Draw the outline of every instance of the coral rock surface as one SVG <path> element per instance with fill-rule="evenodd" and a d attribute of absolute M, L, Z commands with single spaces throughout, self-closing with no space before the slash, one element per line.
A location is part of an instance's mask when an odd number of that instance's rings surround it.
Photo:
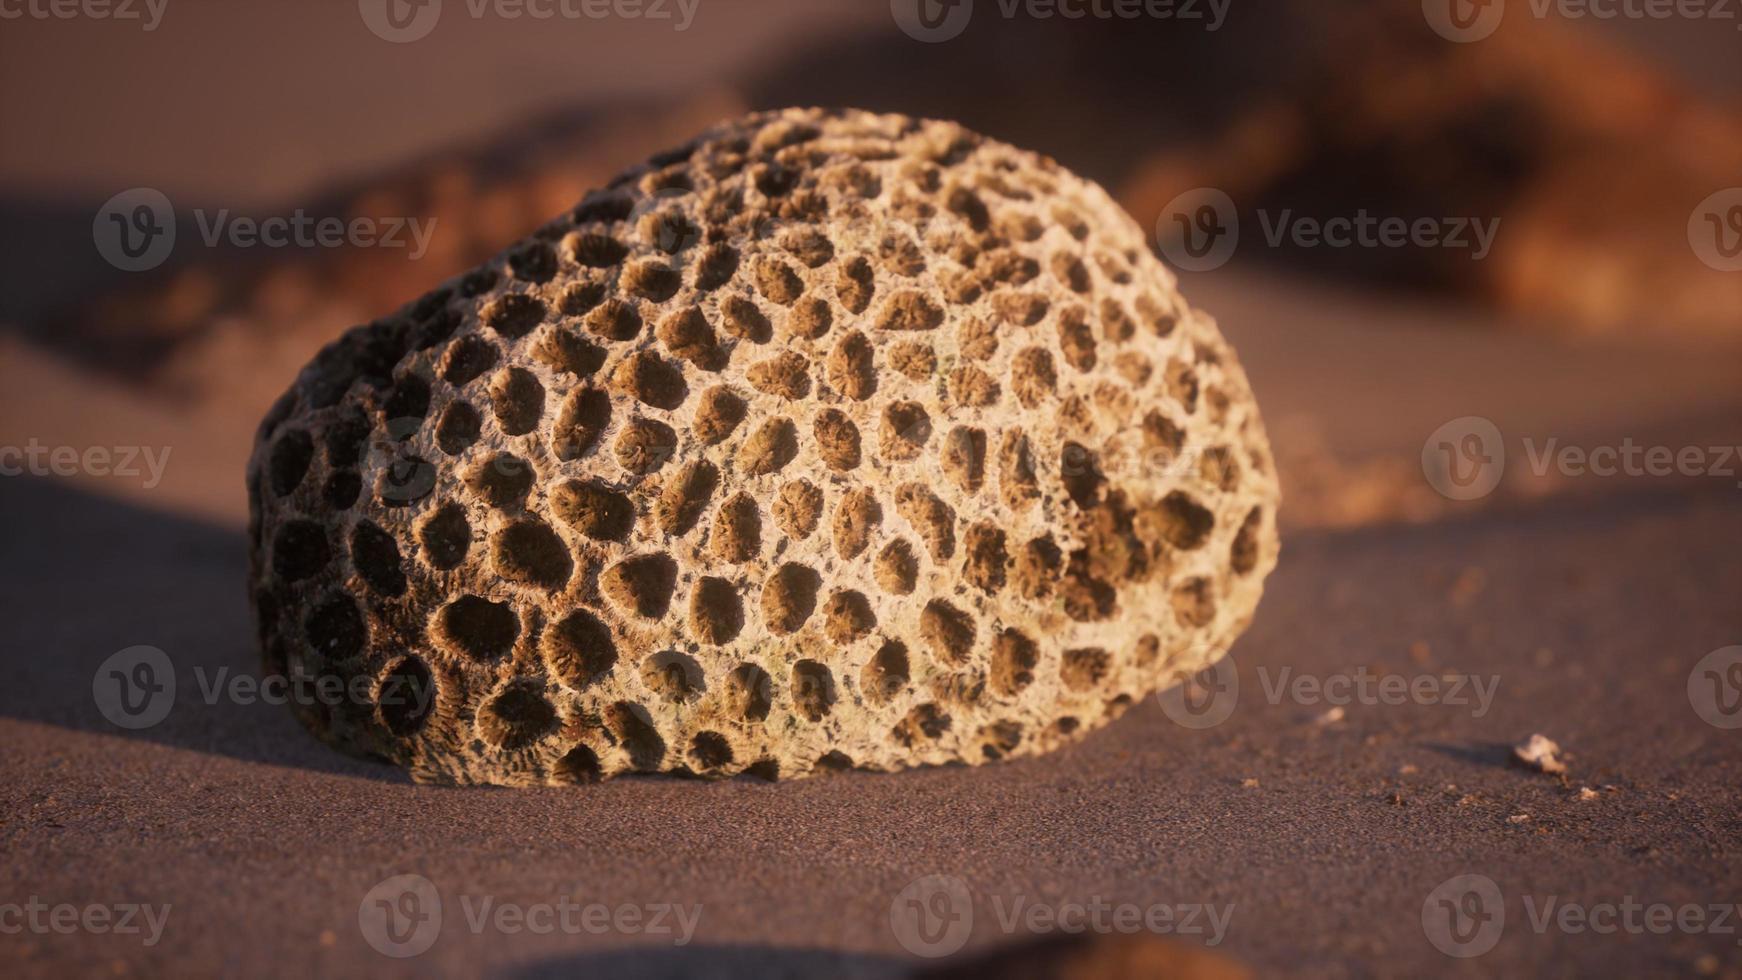
<path fill-rule="evenodd" d="M 298 679 L 297 714 L 320 737 L 346 750 L 389 760 L 430 781 L 524 785 L 663 771 L 793 777 L 852 766 L 880 770 L 1042 753 L 1104 724 L 1137 700 L 1217 661 L 1250 620 L 1275 557 L 1278 487 L 1258 409 L 1236 357 L 1207 316 L 1185 304 L 1137 225 L 1099 189 L 1048 160 L 942 122 L 856 112 L 791 110 L 734 120 L 632 170 L 504 254 L 385 319 L 345 334 L 308 365 L 262 425 L 250 469 L 253 598 L 268 669 Z"/>

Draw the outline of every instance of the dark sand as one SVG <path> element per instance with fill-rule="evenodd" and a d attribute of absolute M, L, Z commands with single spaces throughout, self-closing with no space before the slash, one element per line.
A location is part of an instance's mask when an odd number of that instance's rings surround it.
<path fill-rule="evenodd" d="M 170 904 L 162 940 L 146 949 L 139 936 L 0 934 L 7 975 L 304 975 L 897 976 L 918 965 L 891 929 L 891 899 L 918 876 L 959 875 L 975 897 L 971 953 L 1028 941 L 998 922 L 1013 901 L 1234 905 L 1220 951 L 1267 973 L 1337 976 L 1742 974 L 1737 932 L 1613 935 L 1533 929 L 1527 902 L 1716 904 L 1742 901 L 1742 730 L 1708 726 L 1689 705 L 1688 674 L 1706 653 L 1742 640 L 1742 491 L 1733 478 L 1559 480 L 1514 493 L 1522 439 L 1714 446 L 1742 432 L 1742 355 L 1733 347 L 1681 349 L 1649 340 L 1573 343 L 1540 333 L 1494 329 L 1453 313 L 1261 280 L 1216 275 L 1185 283 L 1192 300 L 1216 312 L 1251 373 L 1279 452 L 1286 488 L 1284 554 L 1250 632 L 1235 647 L 1241 697 L 1226 723 L 1201 731 L 1178 726 L 1153 698 L 1068 751 L 1016 763 L 774 783 L 631 778 L 591 787 L 519 791 L 417 787 L 389 768 L 338 756 L 307 735 L 281 705 L 203 702 L 195 673 L 258 670 L 246 596 L 241 474 L 257 407 L 200 416 L 100 382 L 44 354 L 14 347 L 0 361 L 0 444 L 174 446 L 162 487 L 124 480 L 2 479 L 0 760 L 0 902 Z M 1515 457 L 1502 491 L 1483 503 L 1448 505 L 1421 524 L 1321 522 L 1289 483 L 1300 432 L 1319 432 L 1330 456 L 1378 459 L 1421 493 L 1420 445 L 1441 421 L 1473 413 L 1497 420 Z M 553 903 L 566 894 L 581 903 L 702 905 L 700 924 L 686 947 L 665 936 L 472 932 L 463 902 Z M 1315 722 L 1331 705 L 1266 697 L 1284 668 L 1315 677 L 1462 672 L 1499 685 L 1492 704 L 1349 704 L 1341 722 Z M 94 706 L 91 678 L 105 657 L 137 643 L 160 647 L 175 661 L 180 692 L 167 721 L 139 733 L 116 729 Z M 386 959 L 364 941 L 357 910 L 370 887 L 400 872 L 429 877 L 446 902 L 441 936 L 418 958 Z M 1497 946 L 1476 960 L 1443 956 L 1423 932 L 1422 905 L 1440 882 L 1466 872 L 1489 876 L 1502 891 L 1507 923 Z M 1572 753 L 1568 782 L 1508 765 L 1509 746 L 1539 731 Z"/>
<path fill-rule="evenodd" d="M 1432 524 L 1292 534 L 1254 628 L 1236 647 L 1242 697 L 1226 723 L 1201 732 L 1175 725 L 1153 699 L 1076 747 L 1044 758 L 982 768 L 849 775 L 783 784 L 627 779 L 592 787 L 515 792 L 414 787 L 385 768 L 336 756 L 304 734 L 282 707 L 200 703 L 194 669 L 254 670 L 241 533 L 89 496 L 60 482 L 0 480 L 9 529 L 0 542 L 7 684 L 0 690 L 5 895 L 59 902 L 170 903 L 163 941 L 145 950 L 137 937 L 4 935 L 0 942 L 10 975 L 402 974 L 667 976 L 898 975 L 913 965 L 890 930 L 891 896 L 921 874 L 960 875 L 977 897 L 972 951 L 1027 939 L 1000 931 L 994 900 L 1234 904 L 1223 950 L 1265 972 L 1322 975 L 1665 975 L 1742 962 L 1735 936 L 1534 933 L 1524 901 L 1720 903 L 1742 899 L 1742 733 L 1708 726 L 1689 708 L 1685 679 L 1703 654 L 1742 639 L 1742 498 L 1722 481 L 1589 496 Z M 702 904 L 701 925 L 686 948 L 653 937 L 472 934 L 460 905 L 463 894 L 534 904 L 567 894 L 582 902 Z M 1259 672 L 1462 672 L 1500 678 L 1491 712 L 1447 705 L 1350 706 L 1343 722 L 1315 724 L 1323 705 L 1269 704 Z M 184 691 L 166 722 L 140 735 L 113 729 L 91 704 L 90 677 L 110 652 L 144 642 L 172 653 Z M 378 880 L 407 871 L 430 877 L 447 901 L 446 925 L 432 950 L 412 960 L 387 960 L 365 944 L 356 921 L 360 899 Z M 1462 872 L 1489 875 L 1506 894 L 1507 930 L 1492 953 L 1467 962 L 1444 957 L 1423 936 L 1422 901 L 1440 881 Z M 1508 744 L 1540 730 L 1574 754 L 1569 783 L 1507 765 Z"/>

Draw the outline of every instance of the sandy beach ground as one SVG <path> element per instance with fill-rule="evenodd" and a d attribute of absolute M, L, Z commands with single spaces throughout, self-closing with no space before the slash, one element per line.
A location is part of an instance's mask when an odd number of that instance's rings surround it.
<path fill-rule="evenodd" d="M 901 899 L 915 880 L 951 875 L 968 889 L 961 957 L 1026 942 L 1047 916 L 1077 908 L 1173 916 L 1176 937 L 1269 975 L 1740 975 L 1742 927 L 1601 932 L 1561 917 L 1635 904 L 1714 909 L 1742 898 L 1742 731 L 1708 722 L 1690 700 L 1690 675 L 1709 653 L 1742 642 L 1742 477 L 1535 476 L 1525 444 L 1722 446 L 1742 433 L 1742 352 L 1722 346 L 1679 348 L 1646 341 L 1567 342 L 1541 332 L 1454 328 L 1455 312 L 1361 299 L 1284 280 L 1208 276 L 1185 282 L 1192 300 L 1217 312 L 1250 371 L 1278 444 L 1286 490 L 1284 555 L 1252 629 L 1232 651 L 1238 694 L 1194 703 L 1227 717 L 1200 729 L 1176 701 L 1152 699 L 1068 751 L 1016 763 L 779 783 L 631 778 L 596 786 L 514 792 L 417 787 L 389 768 L 337 756 L 304 733 L 284 707 L 205 693 L 215 678 L 259 672 L 246 603 L 241 474 L 253 410 L 204 417 L 92 379 L 62 359 L 14 344 L 0 369 L 0 444 L 173 446 L 162 481 L 17 476 L 0 480 L 3 650 L 0 879 L 16 902 L 167 906 L 160 934 L 0 934 L 9 973 L 16 976 L 273 974 L 723 976 L 901 976 L 922 965 Z M 1509 475 L 1488 499 L 1455 504 L 1429 488 L 1418 462 L 1425 438 L 1447 419 L 1490 417 L 1506 436 Z M 167 718 L 136 733 L 110 723 L 93 700 L 93 677 L 111 653 L 144 643 L 170 655 L 179 687 Z M 443 902 L 434 944 L 413 959 L 383 957 L 358 919 L 372 888 L 401 873 L 426 877 Z M 1435 945 L 1435 888 L 1461 875 L 1485 875 L 1497 890 L 1501 929 L 1469 940 L 1492 948 L 1463 960 Z M 560 904 L 633 910 L 634 926 L 540 933 L 494 915 Z M 1565 779 L 1509 764 L 1512 744 L 1540 731 L 1570 756 Z M 1429 693 L 1391 703 L 1379 677 L 1401 678 Z"/>
<path fill-rule="evenodd" d="M 1434 37 L 1415 0 L 1233 4 L 1228 29 L 1001 18 L 982 0 L 975 28 L 947 45 L 900 35 L 888 3 L 704 2 L 693 32 L 635 16 L 557 25 L 461 10 L 416 45 L 373 36 L 355 4 L 177 3 L 158 32 L 121 22 L 6 21 L 0 87 L 0 451 L 102 452 L 134 473 L 0 475 L 0 971 L 9 976 L 900 977 L 941 965 L 975 976 L 977 959 L 1067 931 L 1161 933 L 1165 976 L 1742 977 L 1742 338 L 1723 311 L 1742 308 L 1737 276 L 1695 262 L 1682 216 L 1735 177 L 1742 67 L 1732 23 L 1521 16 L 1487 46 Z M 1282 561 L 1226 669 L 1181 693 L 1148 699 L 1070 749 L 1020 762 L 776 783 L 632 777 L 597 785 L 517 791 L 417 786 L 396 769 L 335 754 L 249 686 L 262 670 L 248 607 L 243 470 L 258 419 L 320 345 L 502 248 L 626 164 L 745 108 L 837 103 L 944 117 L 1040 151 L 1109 187 L 1148 226 L 1182 181 L 1231 186 L 1247 210 L 1506 217 L 1496 257 L 1466 266 L 1461 251 L 1260 249 L 1253 224 L 1241 256 L 1223 270 L 1181 276 L 1186 298 L 1216 315 L 1257 390 L 1284 488 Z M 441 217 L 435 255 L 415 262 L 383 249 L 245 250 L 198 244 L 193 209 L 257 216 L 310 213 Z M 176 261 L 143 276 L 110 267 L 91 246 L 101 203 L 129 186 L 162 190 L 187 222 Z M 112 719 L 110 657 L 141 645 L 163 651 L 177 683 L 162 720 L 135 730 Z M 1496 434 L 1506 460 L 1492 493 L 1458 501 L 1436 490 L 1422 463 L 1481 427 Z M 1661 450 L 1695 462 L 1667 475 L 1591 474 L 1590 455 Z M 1515 765 L 1512 746 L 1538 733 L 1560 744 L 1564 774 Z"/>

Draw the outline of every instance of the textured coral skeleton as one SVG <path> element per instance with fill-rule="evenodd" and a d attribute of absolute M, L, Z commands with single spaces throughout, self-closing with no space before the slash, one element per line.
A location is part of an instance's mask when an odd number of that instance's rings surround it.
<path fill-rule="evenodd" d="M 1214 663 L 1249 622 L 1276 557 L 1277 480 L 1257 406 L 1236 358 L 1206 314 L 1186 306 L 1137 225 L 1101 190 L 1050 161 L 942 122 L 850 111 L 790 110 L 733 120 L 633 169 L 495 260 L 322 350 L 262 423 L 249 472 L 254 603 L 268 671 L 374 681 L 371 702 L 299 705 L 301 721 L 333 746 L 397 763 L 426 781 L 523 785 L 588 781 L 633 771 L 795 777 L 854 766 L 879 770 L 1044 753 L 1104 724 L 1142 697 Z"/>

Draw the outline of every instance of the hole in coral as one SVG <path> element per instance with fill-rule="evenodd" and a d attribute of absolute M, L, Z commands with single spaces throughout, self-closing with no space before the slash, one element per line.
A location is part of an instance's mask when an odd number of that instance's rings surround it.
<path fill-rule="evenodd" d="M 523 368 L 510 368 L 495 375 L 491 385 L 490 395 L 495 415 L 503 432 L 509 435 L 522 435 L 532 431 L 543 416 L 545 389 L 533 374 Z"/>
<path fill-rule="evenodd" d="M 524 336 L 542 323 L 547 313 L 544 303 L 535 297 L 526 294 L 512 293 L 500 297 L 486 306 L 481 315 L 482 322 L 504 338 L 516 339 Z"/>
<path fill-rule="evenodd" d="M 769 629 L 776 634 L 790 634 L 801 628 L 815 610 L 817 593 L 822 582 L 817 572 L 804 565 L 790 562 L 780 566 L 764 583 L 762 599 L 764 619 Z"/>
<path fill-rule="evenodd" d="M 519 634 L 519 621 L 512 607 L 506 602 L 498 603 L 473 595 L 465 595 L 445 605 L 437 615 L 437 633 L 457 652 L 477 661 L 498 660 L 508 655 Z"/>
<path fill-rule="evenodd" d="M 578 264 L 592 268 L 610 268 L 620 263 L 628 254 L 628 247 L 610 236 L 591 233 L 582 233 L 574 237 L 571 248 L 571 255 Z"/>
<path fill-rule="evenodd" d="M 590 784 L 599 782 L 603 777 L 602 767 L 597 755 L 592 749 L 584 745 L 577 745 L 566 753 L 553 767 L 553 776 L 562 782 L 574 784 Z"/>
<path fill-rule="evenodd" d="M 327 565 L 330 555 L 325 531 L 320 525 L 304 520 L 292 520 L 279 527 L 274 535 L 273 546 L 273 569 L 278 578 L 288 582 L 300 581 L 318 573 Z"/>
<path fill-rule="evenodd" d="M 691 701 L 701 696 L 705 689 L 705 682 L 701 668 L 694 659 L 676 651 L 662 651 L 645 659 L 642 665 L 642 679 L 648 690 L 664 701 L 678 703 Z"/>
<path fill-rule="evenodd" d="M 331 473 L 323 488 L 323 500 L 328 507 L 334 510 L 346 510 L 354 505 L 361 492 L 361 476 L 354 471 L 343 470 Z"/>
<path fill-rule="evenodd" d="M 269 481 L 275 495 L 279 497 L 288 496 L 300 485 L 312 461 L 314 453 L 313 440 L 307 431 L 299 429 L 289 429 L 280 434 L 273 446 L 268 463 Z"/>
<path fill-rule="evenodd" d="M 351 548 L 352 564 L 371 590 L 382 595 L 392 597 L 404 594 L 407 584 L 397 543 L 393 537 L 372 522 L 364 521 L 358 524 L 352 533 Z"/>
<path fill-rule="evenodd" d="M 436 435 L 438 447 L 449 456 L 457 456 L 476 442 L 481 432 L 481 417 L 477 410 L 464 401 L 454 401 L 444 411 L 438 426 Z"/>
<path fill-rule="evenodd" d="M 394 508 L 409 506 L 426 497 L 433 491 L 437 478 L 437 470 L 432 464 L 418 456 L 408 455 L 392 461 L 379 477 L 376 488 L 376 496 L 384 507 Z"/>
<path fill-rule="evenodd" d="M 726 579 L 705 575 L 698 580 L 691 598 L 690 613 L 691 632 L 702 642 L 717 645 L 729 643 L 739 635 L 744 624 L 742 604 L 735 587 Z"/>
<path fill-rule="evenodd" d="M 497 573 L 506 580 L 523 585 L 559 591 L 566 584 L 573 570 L 573 561 L 562 539 L 544 522 L 533 519 L 524 519 L 510 523 L 496 532 L 492 541 L 492 560 Z"/>
<path fill-rule="evenodd" d="M 860 436 L 857 427 L 844 412 L 831 407 L 821 410 L 812 423 L 819 454 L 827 465 L 838 471 L 847 471 L 856 468 L 861 460 Z"/>
<path fill-rule="evenodd" d="M 498 748 L 510 750 L 526 748 L 557 729 L 557 712 L 545 697 L 538 684 L 531 681 L 511 681 L 479 709 L 477 723 L 479 733 L 485 742 Z"/>
<path fill-rule="evenodd" d="M 625 539 L 634 526 L 635 507 L 628 497 L 598 482 L 569 481 L 558 486 L 551 494 L 551 507 L 557 517 L 584 535 L 595 540 L 616 541 Z"/>
<path fill-rule="evenodd" d="M 445 570 L 457 567 L 465 558 L 471 542 L 471 534 L 464 508 L 452 502 L 441 505 L 423 524 L 419 531 L 419 539 L 426 559 L 433 567 Z"/>
<path fill-rule="evenodd" d="M 755 664 L 743 663 L 734 668 L 727 678 L 726 698 L 731 716 L 747 721 L 765 720 L 770 710 L 772 701 L 772 681 L 768 674 Z"/>
<path fill-rule="evenodd" d="M 379 678 L 376 693 L 376 704 L 382 723 L 393 735 L 403 738 L 416 734 L 424 727 L 433 710 L 438 693 L 435 677 L 429 667 L 418 657 L 408 656 L 399 660 Z"/>
<path fill-rule="evenodd" d="M 970 615 L 942 599 L 933 599 L 922 609 L 920 620 L 920 634 L 935 655 L 946 662 L 959 664 L 966 662 L 974 642 L 976 630 L 974 622 Z"/>
<path fill-rule="evenodd" d="M 833 592 L 824 604 L 824 633 L 833 642 L 839 645 L 846 645 L 868 634 L 877 624 L 868 599 L 861 593 L 851 590 Z"/>
<path fill-rule="evenodd" d="M 611 382 L 612 389 L 653 407 L 669 410 L 679 408 L 688 393 L 682 370 L 649 351 L 641 351 L 629 356 L 619 363 L 612 373 Z"/>
<path fill-rule="evenodd" d="M 360 411 L 353 408 L 332 422 L 324 433 L 324 440 L 329 464 L 336 467 L 350 466 L 358 461 L 367 442 L 371 429 L 368 418 Z"/>
<path fill-rule="evenodd" d="M 675 562 L 665 554 L 654 553 L 628 558 L 608 568 L 600 577 L 600 586 L 605 595 L 626 612 L 648 619 L 660 619 L 666 614 L 675 585 L 677 570 Z"/>
<path fill-rule="evenodd" d="M 1101 683 L 1109 672 L 1111 664 L 1108 652 L 1099 648 L 1065 650 L 1061 658 L 1060 675 L 1062 681 L 1067 688 L 1074 691 L 1086 691 Z"/>
<path fill-rule="evenodd" d="M 447 350 L 442 369 L 442 376 L 448 383 L 457 387 L 466 385 L 493 368 L 499 359 L 499 354 L 495 346 L 478 337 L 467 335 L 454 342 Z"/>
<path fill-rule="evenodd" d="M 1214 530 L 1214 514 L 1183 492 L 1175 491 L 1168 494 L 1154 511 L 1158 534 L 1172 547 L 1184 551 L 1196 550 L 1205 544 Z"/>
<path fill-rule="evenodd" d="M 641 706 L 632 702 L 618 702 L 605 709 L 605 722 L 613 736 L 629 757 L 632 766 L 639 771 L 657 771 L 662 765 L 665 752 L 665 743 Z"/>
<path fill-rule="evenodd" d="M 693 423 L 697 437 L 703 442 L 710 445 L 718 443 L 730 435 L 747 414 L 747 403 L 729 389 L 722 386 L 716 386 L 704 392 Z"/>
<path fill-rule="evenodd" d="M 625 425 L 614 446 L 614 451 L 619 464 L 626 470 L 638 476 L 659 470 L 677 451 L 677 436 L 670 426 L 652 419 L 635 419 Z"/>
<path fill-rule="evenodd" d="M 692 740 L 689 752 L 689 759 L 701 770 L 715 770 L 730 764 L 733 760 L 733 753 L 730 744 L 724 736 L 716 732 L 706 731 L 697 734 Z"/>
<path fill-rule="evenodd" d="M 673 535 L 683 534 L 692 528 L 703 512 L 718 482 L 718 470 L 713 464 L 704 460 L 697 460 L 687 464 L 667 481 L 654 505 L 655 517 L 662 530 Z"/>
<path fill-rule="evenodd" d="M 604 301 L 586 315 L 583 322 L 588 331 L 606 340 L 625 341 L 633 339 L 639 334 L 642 325 L 642 317 L 632 304 L 613 298 Z"/>
<path fill-rule="evenodd" d="M 912 592 L 916 584 L 918 569 L 918 559 L 911 545 L 905 539 L 895 539 L 881 551 L 876 560 L 874 573 L 880 587 L 891 594 L 904 595 Z"/>
<path fill-rule="evenodd" d="M 761 515 L 754 499 L 748 493 L 739 493 L 730 498 L 720 507 L 713 525 L 711 540 L 713 553 L 724 562 L 744 562 L 755 558 L 760 550 Z"/>
<path fill-rule="evenodd" d="M 330 597 L 312 609 L 305 622 L 305 633 L 309 646 L 328 662 L 349 660 L 361 654 L 367 641 L 368 632 L 366 623 L 355 601 L 348 596 L 340 594 Z"/>
<path fill-rule="evenodd" d="M 527 461 L 509 453 L 497 453 L 476 464 L 465 477 L 466 485 L 493 507 L 500 509 L 517 509 L 521 507 L 534 482 L 534 471 Z"/>
<path fill-rule="evenodd" d="M 551 673 L 563 684 L 573 689 L 582 690 L 602 679 L 616 665 L 618 654 L 615 643 L 608 628 L 589 612 L 577 609 L 545 631 L 541 639 L 543 659 Z"/>
<path fill-rule="evenodd" d="M 1261 508 L 1254 507 L 1249 513 L 1243 522 L 1231 546 L 1230 560 L 1231 566 L 1236 573 L 1242 575 L 1250 574 L 1257 567 L 1259 546 L 1258 539 L 1262 527 L 1263 513 Z"/>
<path fill-rule="evenodd" d="M 818 722 L 829 713 L 836 700 L 836 695 L 833 676 L 826 666 L 816 661 L 806 659 L 794 664 L 791 677 L 792 696 L 796 710 L 804 717 L 813 722 Z"/>
<path fill-rule="evenodd" d="M 555 276 L 558 266 L 556 252 L 545 242 L 533 242 L 511 252 L 508 258 L 508 265 L 512 275 L 522 281 L 538 284 L 545 283 Z"/>
<path fill-rule="evenodd" d="M 382 414 L 389 437 L 403 441 L 415 434 L 429 410 L 431 394 L 429 384 L 417 375 L 408 375 L 400 378 L 383 407 Z"/>
<path fill-rule="evenodd" d="M 993 642 L 990 683 L 995 693 L 1004 696 L 1013 696 L 1020 693 L 1032 683 L 1034 670 L 1039 658 L 1038 645 L 1023 633 L 1007 628 L 996 635 Z"/>
<path fill-rule="evenodd" d="M 887 703 L 909 684 L 910 672 L 909 659 L 905 645 L 896 641 L 888 641 L 882 645 L 876 654 L 868 661 L 861 674 L 861 692 L 875 704 Z"/>
<path fill-rule="evenodd" d="M 796 457 L 798 452 L 797 430 L 791 420 L 783 417 L 775 417 L 767 421 L 746 439 L 739 454 L 740 464 L 747 475 L 758 476 L 779 471 Z"/>
<path fill-rule="evenodd" d="M 595 445 L 610 421 L 611 409 L 609 396 L 605 392 L 591 388 L 581 388 L 573 392 L 565 401 L 552 436 L 553 450 L 560 461 L 570 461 L 580 458 Z"/>

